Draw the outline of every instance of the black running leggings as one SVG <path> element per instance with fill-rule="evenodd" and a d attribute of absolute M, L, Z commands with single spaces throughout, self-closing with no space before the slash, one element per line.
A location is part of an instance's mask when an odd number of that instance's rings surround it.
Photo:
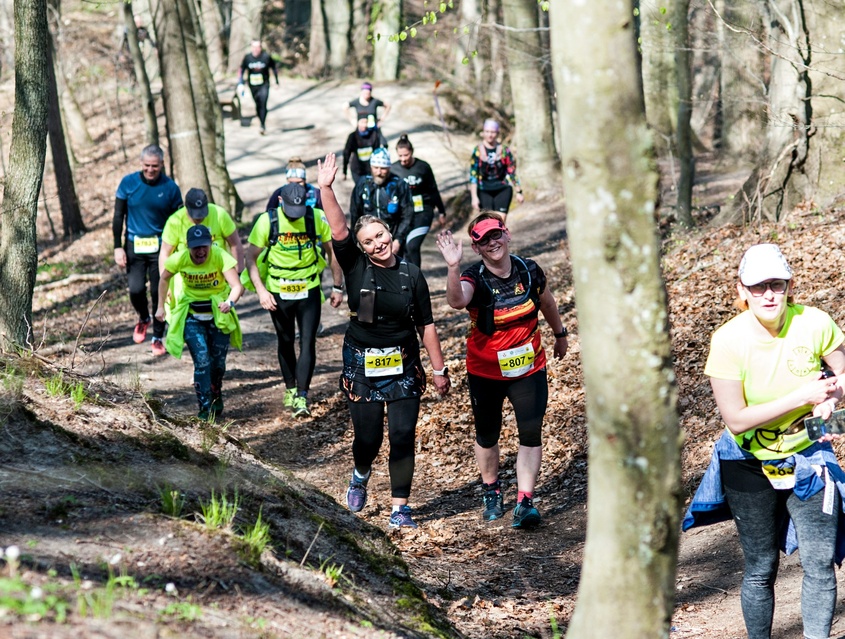
<path fill-rule="evenodd" d="M 390 449 L 389 456 L 389 472 L 391 487 L 391 497 L 396 498 L 409 498 L 415 465 L 415 431 L 420 408 L 420 397 L 413 397 L 389 402 L 348 402 L 354 430 L 353 451 L 354 464 L 359 473 L 366 474 L 371 468 L 373 462 L 378 454 L 384 438 L 384 415 L 386 406 Z"/>
<path fill-rule="evenodd" d="M 269 82 L 265 82 L 257 87 L 249 86 L 255 103 L 257 115 L 261 125 L 263 128 L 265 125 L 267 113 L 267 105 L 269 93 Z"/>
<path fill-rule="evenodd" d="M 495 380 L 467 374 L 473 414 L 475 418 L 476 440 L 480 447 L 487 449 L 494 447 L 498 443 L 501 431 L 504 399 L 508 398 L 512 404 L 516 419 L 520 446 L 533 447 L 541 446 L 542 425 L 548 398 L 548 389 L 546 369 L 544 368 L 528 376 L 514 379 Z"/>
<path fill-rule="evenodd" d="M 290 389 L 296 387 L 300 392 L 309 390 L 316 363 L 316 338 L 321 316 L 321 294 L 319 285 L 309 289 L 308 298 L 301 300 L 282 300 L 278 294 L 274 294 L 276 309 L 270 313 L 277 335 L 279 364 L 286 387 Z M 300 354 L 297 359 L 295 348 L 295 335 L 297 325 L 299 329 Z"/>
<path fill-rule="evenodd" d="M 153 314 L 153 336 L 162 339 L 165 329 L 165 323 L 155 318 L 154 314 L 158 307 L 158 290 L 160 275 L 158 262 L 159 258 L 159 252 L 144 254 L 135 254 L 132 241 L 127 241 L 125 250 L 127 258 L 127 269 L 130 301 L 133 307 L 138 314 L 140 320 L 148 319 L 151 315 L 147 295 L 146 284 L 149 279 L 150 292 Z"/>
<path fill-rule="evenodd" d="M 414 214 L 411 229 L 406 239 L 404 256 L 407 261 L 414 264 L 419 267 L 421 264 L 421 247 L 431 226 L 433 219 L 433 209 L 428 209 Z"/>
<path fill-rule="evenodd" d="M 479 188 L 477 192 L 481 210 L 488 210 L 507 215 L 513 195 L 513 188 L 508 184 L 497 189 L 483 190 Z"/>

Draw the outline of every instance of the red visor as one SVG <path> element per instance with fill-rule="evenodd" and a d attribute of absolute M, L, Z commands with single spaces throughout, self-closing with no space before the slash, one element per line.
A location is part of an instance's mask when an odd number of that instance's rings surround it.
<path fill-rule="evenodd" d="M 474 242 L 480 241 L 488 233 L 495 230 L 499 230 L 506 231 L 506 228 L 503 223 L 496 219 L 488 218 L 475 225 L 470 232 L 470 236 Z"/>

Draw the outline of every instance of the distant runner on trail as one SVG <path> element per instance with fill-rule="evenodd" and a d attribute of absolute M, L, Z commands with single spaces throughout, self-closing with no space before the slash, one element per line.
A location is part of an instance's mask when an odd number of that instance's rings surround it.
<path fill-rule="evenodd" d="M 286 167 L 286 184 L 291 183 L 297 183 L 303 185 L 306 189 L 306 204 L 318 209 L 322 209 L 322 203 L 319 188 L 307 182 L 306 166 L 300 157 L 291 157 Z M 281 203 L 281 193 L 284 184 L 271 194 L 265 209 L 267 211 L 276 209 Z"/>
<path fill-rule="evenodd" d="M 286 389 L 283 400 L 284 407 L 292 411 L 294 417 L 306 417 L 311 414 L 307 399 L 316 363 L 316 338 L 320 324 L 322 303 L 325 299 L 320 286 L 322 272 L 328 264 L 331 268 L 334 284 L 330 299 L 332 307 L 339 307 L 343 299 L 343 273 L 334 258 L 330 241 L 331 232 L 322 210 L 307 204 L 308 190 L 301 183 L 289 183 L 280 190 L 281 202 L 276 208 L 260 215 L 250 233 L 246 259 L 249 280 L 257 293 L 262 307 L 269 312 L 277 335 L 277 354 Z M 295 349 L 297 326 L 299 331 L 299 358 Z"/>
<path fill-rule="evenodd" d="M 238 85 L 238 93 L 243 95 L 243 84 L 246 79 L 256 106 L 256 110 L 260 123 L 260 132 L 263 136 L 266 132 L 267 103 L 269 94 L 269 75 L 272 70 L 278 87 L 279 83 L 278 74 L 275 62 L 267 52 L 262 50 L 262 43 L 258 40 L 253 40 L 250 46 L 252 51 L 244 56 L 239 72 Z"/>
<path fill-rule="evenodd" d="M 389 230 L 383 220 L 370 216 L 360 217 L 351 233 L 332 188 L 337 171 L 335 154 L 328 154 L 320 166 L 318 182 L 322 192 L 336 257 L 346 277 L 350 318 L 343 345 L 343 368 L 339 386 L 346 396 L 354 430 L 353 451 L 354 467 L 346 498 L 350 511 L 359 512 L 365 507 L 371 468 L 383 443 L 385 411 L 390 446 L 389 461 L 392 507 L 389 523 L 390 528 L 417 527 L 408 504 L 415 463 L 415 435 L 421 397 L 426 387 L 426 374 L 420 358 L 419 339 L 425 347 L 433 368 L 433 381 L 438 393 L 445 396 L 451 385 L 433 320 L 428 285 L 419 268 L 395 256 Z"/>
<path fill-rule="evenodd" d="M 434 210 L 438 210 L 438 223 L 442 228 L 445 218 L 445 207 L 432 170 L 428 162 L 415 158 L 413 146 L 407 135 L 403 134 L 395 145 L 400 163 L 391 165 L 391 173 L 404 180 L 410 189 L 414 213 L 411 229 L 407 236 L 405 256 L 408 261 L 419 266 L 421 265 L 421 247 L 434 219 Z"/>
<path fill-rule="evenodd" d="M 242 335 L 235 307 L 244 289 L 237 275 L 235 259 L 221 248 L 212 245 L 212 234 L 204 225 L 191 225 L 186 234 L 186 248 L 173 254 L 166 260 L 159 285 L 159 302 L 155 317 L 163 323 L 165 315 L 165 300 L 171 278 L 178 273 L 182 276 L 183 286 L 177 297 L 175 307 L 170 316 L 171 325 L 166 342 L 167 351 L 176 358 L 181 358 L 184 344 L 188 346 L 194 365 L 194 385 L 199 405 L 198 418 L 202 420 L 213 420 L 221 416 L 224 408 L 222 392 L 222 384 L 226 369 L 226 359 L 230 343 L 240 350 L 242 345 Z"/>
<path fill-rule="evenodd" d="M 359 97 L 349 102 L 345 107 L 344 111 L 351 125 L 355 125 L 357 121 L 363 118 L 367 120 L 367 128 L 372 129 L 380 128 L 382 123 L 385 121 L 391 109 L 391 105 L 379 99 L 372 97 L 372 84 L 367 81 L 362 83 Z"/>
<path fill-rule="evenodd" d="M 556 301 L 547 284 L 544 271 L 532 260 L 509 253 L 510 234 L 501 216 L 486 210 L 470 222 L 469 229 L 472 249 L 482 260 L 461 272 L 462 241 L 455 242 L 450 230 L 440 233 L 436 242 L 447 265 L 447 301 L 453 309 L 468 309 L 471 320 L 466 359 L 468 384 L 476 431 L 475 454 L 482 478 L 483 519 L 491 521 L 504 516 L 503 489 L 499 481 L 500 450 L 499 445 L 504 399 L 509 398 L 516 417 L 519 445 L 516 463 L 518 493 L 513 514 L 512 528 L 530 528 L 541 524 L 541 515 L 532 502 L 542 459 L 542 426 L 548 398 L 546 359 L 538 323 L 538 314 L 542 314 L 554 332 L 553 356 L 560 359 L 568 352 L 567 332 L 561 321 Z"/>
<path fill-rule="evenodd" d="M 361 176 L 370 174 L 370 159 L 374 150 L 378 148 L 387 148 L 387 142 L 380 130 L 376 128 L 367 128 L 367 118 L 359 118 L 356 130 L 349 134 L 343 152 L 343 179 L 346 180 L 348 170 L 350 170 L 353 184 L 357 184 Z"/>
<path fill-rule="evenodd" d="M 159 265 L 158 261 L 163 229 L 168 218 L 182 206 L 181 192 L 175 182 L 163 174 L 164 153 L 158 145 L 149 145 L 141 151 L 141 171 L 129 174 L 122 179 L 116 193 L 112 225 L 115 263 L 127 269 L 130 301 L 139 318 L 133 332 L 133 340 L 139 344 L 145 342 L 149 324 L 153 324 L 153 352 L 160 351 L 166 324 L 151 316 L 146 287 L 149 280 L 153 312 L 158 306 Z"/>
<path fill-rule="evenodd" d="M 726 427 L 714 448 L 711 461 L 682 524 L 684 529 L 734 518 L 745 562 L 740 601 L 749 639 L 769 639 L 772 635 L 776 582 L 781 550 L 791 553 L 798 547 L 803 574 L 801 593 L 804 638 L 829 638 L 837 599 L 837 580 L 834 563 L 842 563 L 844 475 L 830 441 L 841 436 L 828 434 L 812 442 L 803 419 L 812 415 L 827 420 L 843 395 L 842 376 L 845 372 L 845 337 L 835 321 L 822 310 L 793 303 L 793 271 L 778 246 L 771 244 L 751 245 L 740 261 L 734 306 L 743 311 L 713 332 L 704 374 L 709 376 L 714 398 Z"/>
<path fill-rule="evenodd" d="M 400 256 L 403 252 L 407 236 L 411 228 L 414 213 L 410 190 L 408 186 L 402 179 L 390 174 L 391 161 L 388 149 L 380 148 L 374 151 L 370 160 L 370 174 L 361 177 L 353 190 L 350 202 L 350 222 L 354 229 L 359 218 L 366 215 L 375 217 L 384 221 L 393 238 L 393 252 Z"/>
<path fill-rule="evenodd" d="M 514 156 L 510 149 L 498 141 L 500 126 L 496 120 L 489 119 L 484 122 L 482 134 L 482 143 L 475 147 L 470 164 L 470 180 L 469 185 L 473 209 L 495 211 L 506 219 L 515 188 L 516 198 L 519 203 L 524 202 L 524 197 L 516 172 L 516 165 Z"/>

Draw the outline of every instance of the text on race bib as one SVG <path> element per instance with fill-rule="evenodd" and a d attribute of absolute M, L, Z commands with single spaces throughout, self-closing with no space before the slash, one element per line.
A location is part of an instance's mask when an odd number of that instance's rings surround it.
<path fill-rule="evenodd" d="M 497 351 L 497 356 L 501 372 L 504 377 L 519 377 L 530 371 L 534 368 L 535 353 L 532 344 L 529 343 L 522 346 L 502 351 Z"/>
<path fill-rule="evenodd" d="M 136 236 L 133 241 L 133 246 L 135 254 L 149 254 L 157 252 L 159 249 L 159 238 L 155 236 L 151 237 L 142 237 Z"/>
<path fill-rule="evenodd" d="M 279 285 L 279 297 L 284 300 L 296 300 L 307 299 L 308 295 L 307 281 L 301 280 L 295 281 L 287 280 L 280 280 Z"/>
<path fill-rule="evenodd" d="M 401 351 L 398 347 L 393 347 L 382 349 L 371 348 L 365 350 L 365 377 L 378 377 L 401 374 L 403 371 L 403 365 Z"/>
<path fill-rule="evenodd" d="M 373 147 L 364 147 L 357 150 L 357 156 L 360 162 L 365 162 L 369 161 L 373 151 Z"/>
<path fill-rule="evenodd" d="M 423 197 L 422 195 L 414 195 L 412 197 L 414 209 L 415 212 L 421 212 L 424 210 Z"/>
<path fill-rule="evenodd" d="M 795 472 L 793 467 L 779 467 L 772 465 L 764 465 L 762 467 L 764 474 L 774 489 L 779 490 L 785 490 L 794 488 L 795 484 Z"/>
<path fill-rule="evenodd" d="M 249 85 L 254 86 L 262 85 L 264 82 L 264 77 L 262 73 L 249 73 Z"/>

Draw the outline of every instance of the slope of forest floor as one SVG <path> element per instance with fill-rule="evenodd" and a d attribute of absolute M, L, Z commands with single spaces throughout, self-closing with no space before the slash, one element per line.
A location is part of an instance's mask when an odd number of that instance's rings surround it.
<path fill-rule="evenodd" d="M 245 332 L 243 353 L 230 352 L 225 388 L 226 420 L 208 427 L 195 422 L 190 357 L 157 359 L 130 339 L 133 320 L 124 274 L 111 263 L 111 203 L 120 176 L 136 169 L 143 134 L 137 101 L 126 86 L 117 92 L 89 88 L 82 105 L 97 147 L 78 156 L 77 181 L 88 233 L 69 242 L 51 237 L 51 223 L 60 228 L 54 182 L 48 169 L 44 208 L 38 213 L 40 269 L 34 304 L 35 354 L 0 362 L 0 547 L 17 546 L 22 556 L 0 569 L 0 636 L 23 637 L 451 637 L 482 639 L 550 637 L 565 629 L 575 604 L 586 525 L 587 436 L 576 310 L 561 197 L 533 198 L 510 215 L 515 252 L 535 258 L 545 270 L 572 338 L 566 359 L 549 363 L 550 402 L 544 429 L 544 458 L 536 501 L 545 523 L 533 533 L 511 530 L 509 518 L 486 524 L 479 517 L 480 484 L 472 452 L 473 431 L 464 374 L 465 314 L 451 310 L 445 302 L 445 268 L 429 240 L 423 258 L 438 328 L 456 388 L 443 400 L 426 394 L 417 431 L 417 463 L 412 500 L 419 530 L 388 532 L 389 496 L 385 450 L 376 462 L 368 507 L 356 517 L 342 505 L 351 465 L 351 426 L 337 383 L 345 317 L 325 305 L 310 419 L 294 420 L 281 407 L 281 384 L 271 323 L 252 295 L 238 306 Z M 736 265 L 748 244 L 778 241 L 796 271 L 797 301 L 818 306 L 845 323 L 845 210 L 792 212 L 784 223 L 677 233 L 664 229 L 662 262 L 669 299 L 681 422 L 684 431 L 683 480 L 688 496 L 694 489 L 722 427 L 702 368 L 712 331 L 731 316 Z M 272 89 L 268 137 L 259 137 L 255 123 L 227 121 L 227 155 L 239 192 L 255 213 L 282 179 L 285 159 L 298 154 L 311 166 L 324 153 L 341 149 L 349 126 L 339 119 L 339 105 L 355 94 L 355 82 L 320 83 L 288 78 Z M 742 561 L 732 523 L 682 535 L 672 637 L 744 637 L 739 601 Z M 410 131 L 418 156 L 432 162 L 459 233 L 465 162 L 476 137 L 458 131 L 439 133 L 428 84 L 410 82 L 377 88 L 395 107 L 387 130 L 392 144 L 400 131 Z M 774 637 L 800 637 L 800 568 L 794 555 L 782 561 Z M 702 164 L 694 197 L 703 220 L 732 193 L 743 176 L 730 167 Z M 240 498 L 240 509 L 231 527 L 210 531 L 196 517 L 213 497 Z M 513 414 L 506 412 L 502 443 L 506 504 L 513 507 L 515 443 Z M 109 56 L 112 27 L 83 13 L 90 57 Z M 249 553 L 243 537 L 260 516 L 269 525 L 270 545 L 260 556 Z M 10 131 L 12 85 L 0 82 L 0 130 Z M 174 491 L 185 498 L 179 517 L 163 514 L 163 500 Z M 832 636 L 845 636 L 840 604 Z M 349 182 L 340 182 L 341 201 L 348 196 Z"/>

